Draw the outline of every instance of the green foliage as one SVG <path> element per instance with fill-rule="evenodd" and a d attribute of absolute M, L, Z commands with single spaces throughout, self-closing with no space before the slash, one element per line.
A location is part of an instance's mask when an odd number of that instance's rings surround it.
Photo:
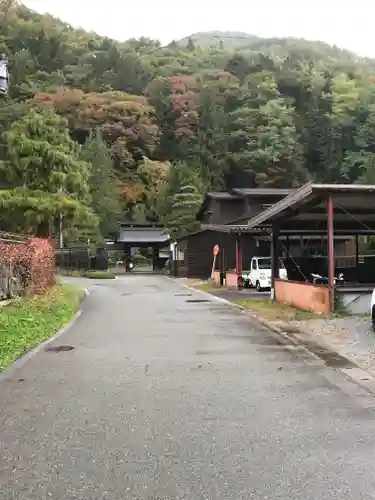
<path fill-rule="evenodd" d="M 98 271 L 92 270 L 94 271 L 87 271 L 89 272 L 85 273 L 85 277 L 89 278 L 90 279 L 115 279 L 115 275 L 113 273 L 106 271 Z"/>
<path fill-rule="evenodd" d="M 283 187 L 298 186 L 310 179 L 319 182 L 375 182 L 375 62 L 320 42 L 291 39 L 265 39 L 243 33 L 218 32 L 198 33 L 162 48 L 157 41 L 144 38 L 121 43 L 73 28 L 47 15 L 40 15 L 12 2 L 2 1 L 0 5 L 0 18 L 6 14 L 0 35 L 0 50 L 7 54 L 12 78 L 9 99 L 0 101 L 1 223 L 4 229 L 25 230 L 40 234 L 58 234 L 60 217 L 62 212 L 64 237 L 68 241 L 95 241 L 107 235 L 120 219 L 164 221 L 175 235 L 196 228 L 193 213 L 204 191 L 257 186 Z"/>
<path fill-rule="evenodd" d="M 94 213 L 98 218 L 99 222 L 99 230 L 102 237 L 105 237 L 111 232 L 115 231 L 118 223 L 121 219 L 122 213 L 122 208 L 119 182 L 115 175 L 113 161 L 109 149 L 103 140 L 100 130 L 91 133 L 81 150 L 80 159 L 91 165 L 91 169 L 89 181 L 90 192 L 92 201 L 91 205 Z"/>
<path fill-rule="evenodd" d="M 166 187 L 165 200 L 165 205 L 160 209 L 164 214 L 163 221 L 166 227 L 171 233 L 174 238 L 197 229 L 199 225 L 196 220 L 196 215 L 203 199 L 203 186 L 198 174 L 192 170 L 185 164 L 177 164 L 171 170 L 169 177 L 169 181 Z"/>
<path fill-rule="evenodd" d="M 20 299 L 13 303 L 3 307 L 0 316 L 0 370 L 10 365 L 20 356 L 55 333 L 64 325 L 70 321 L 78 309 L 80 301 L 84 295 L 83 291 L 69 285 L 56 285 L 45 294 L 27 299 Z"/>
<path fill-rule="evenodd" d="M 0 205 L 3 209 L 1 215 L 3 229 L 30 231 L 38 235 L 52 235 L 59 216 L 63 217 L 66 223 L 76 227 L 82 222 L 96 226 L 96 220 L 92 213 L 90 206 L 91 199 L 89 189 L 90 164 L 78 159 L 78 145 L 70 138 L 66 120 L 49 109 L 37 110 L 30 108 L 26 114 L 12 124 L 3 134 L 5 144 L 4 159 L 1 165 L 2 184 L 8 188 L 0 191 Z"/>

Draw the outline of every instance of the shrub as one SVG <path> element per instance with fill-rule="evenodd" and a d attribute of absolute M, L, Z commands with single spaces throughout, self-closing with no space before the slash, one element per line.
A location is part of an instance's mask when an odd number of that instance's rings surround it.
<path fill-rule="evenodd" d="M 55 261 L 54 248 L 51 240 L 39 238 L 31 238 L 23 242 L 15 243 L 8 243 L 0 240 L 0 263 L 10 271 L 10 275 L 18 279 L 20 283 L 22 292 L 25 295 L 42 294 L 55 282 Z"/>
<path fill-rule="evenodd" d="M 85 276 L 85 272 L 84 271 L 76 270 L 71 270 L 61 269 L 60 271 L 59 269 L 59 274 L 63 276 L 70 277 L 83 277 Z"/>
<path fill-rule="evenodd" d="M 147 265 L 148 263 L 148 258 L 145 256 L 141 254 L 137 254 L 133 257 L 132 261 L 133 260 L 134 265 Z"/>
<path fill-rule="evenodd" d="M 88 278 L 93 279 L 114 279 L 115 277 L 116 276 L 112 273 L 107 271 L 99 271 L 91 270 L 93 271 L 89 271 L 84 275 Z"/>

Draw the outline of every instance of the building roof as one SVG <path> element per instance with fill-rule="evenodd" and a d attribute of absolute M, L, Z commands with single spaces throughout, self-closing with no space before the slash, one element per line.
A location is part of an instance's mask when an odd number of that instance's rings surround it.
<path fill-rule="evenodd" d="M 231 223 L 226 224 L 202 224 L 202 231 L 211 231 L 237 234 L 246 233 L 257 235 L 268 233 L 268 231 L 266 231 L 262 228 L 258 228 L 250 229 L 247 224 Z"/>
<path fill-rule="evenodd" d="M 278 202 L 249 220 L 248 225 L 249 229 L 269 227 L 276 223 L 283 230 L 306 232 L 314 230 L 325 231 L 327 226 L 327 203 L 328 197 L 332 197 L 334 208 L 334 223 L 335 229 L 343 234 L 345 231 L 365 234 L 369 232 L 375 232 L 375 185 L 345 184 L 320 184 L 308 183 L 293 192 Z"/>
<path fill-rule="evenodd" d="M 276 197 L 280 198 L 288 195 L 295 190 L 291 189 L 265 188 L 235 188 L 228 192 L 207 192 L 204 197 L 202 204 L 196 216 L 197 220 L 200 220 L 205 213 L 206 213 L 211 200 L 222 201 L 237 201 L 248 197 L 255 198 L 264 197 L 269 198 L 273 201 L 276 201 L 272 198 Z"/>
<path fill-rule="evenodd" d="M 200 220 L 201 218 L 206 212 L 210 204 L 211 200 L 224 201 L 230 201 L 239 200 L 243 197 L 236 195 L 232 194 L 228 192 L 207 192 L 204 197 L 201 205 L 196 215 L 196 220 Z"/>
<path fill-rule="evenodd" d="M 167 243 L 170 239 L 170 235 L 163 232 L 163 228 L 159 226 L 159 227 L 146 226 L 140 227 L 140 225 L 136 226 L 130 226 L 125 227 L 121 225 L 117 237 L 117 243 L 123 243 L 132 244 L 136 246 L 138 244 L 144 244 Z"/>
<path fill-rule="evenodd" d="M 238 199 L 242 196 L 240 196 L 227 192 L 207 192 L 205 196 L 206 196 L 209 198 L 217 200 L 229 200 Z"/>
<path fill-rule="evenodd" d="M 295 189 L 263 188 L 237 188 L 232 190 L 232 192 L 243 197 L 268 197 L 277 196 L 281 197 L 286 196 L 290 194 L 295 191 Z"/>

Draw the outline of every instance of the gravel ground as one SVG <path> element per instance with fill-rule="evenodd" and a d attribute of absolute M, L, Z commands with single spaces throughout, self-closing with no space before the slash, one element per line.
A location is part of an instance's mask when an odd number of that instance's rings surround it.
<path fill-rule="evenodd" d="M 326 319 L 321 318 L 312 320 L 296 322 L 292 323 L 307 333 L 316 336 L 319 342 L 347 357 L 357 362 L 364 369 L 375 376 L 375 334 L 372 329 L 371 324 L 371 319 L 367 316 L 352 316 L 340 318 Z"/>

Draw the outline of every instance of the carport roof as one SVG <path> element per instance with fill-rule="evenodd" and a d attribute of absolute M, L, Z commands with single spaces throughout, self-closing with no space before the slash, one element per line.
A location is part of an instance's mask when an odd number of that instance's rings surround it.
<path fill-rule="evenodd" d="M 308 183 L 249 220 L 248 229 L 264 228 L 277 224 L 280 230 L 286 230 L 302 232 L 327 230 L 327 203 L 328 197 L 332 197 L 334 208 L 334 229 L 342 234 L 347 231 L 347 234 L 361 234 L 375 233 L 375 185 L 343 184 L 320 184 Z"/>

